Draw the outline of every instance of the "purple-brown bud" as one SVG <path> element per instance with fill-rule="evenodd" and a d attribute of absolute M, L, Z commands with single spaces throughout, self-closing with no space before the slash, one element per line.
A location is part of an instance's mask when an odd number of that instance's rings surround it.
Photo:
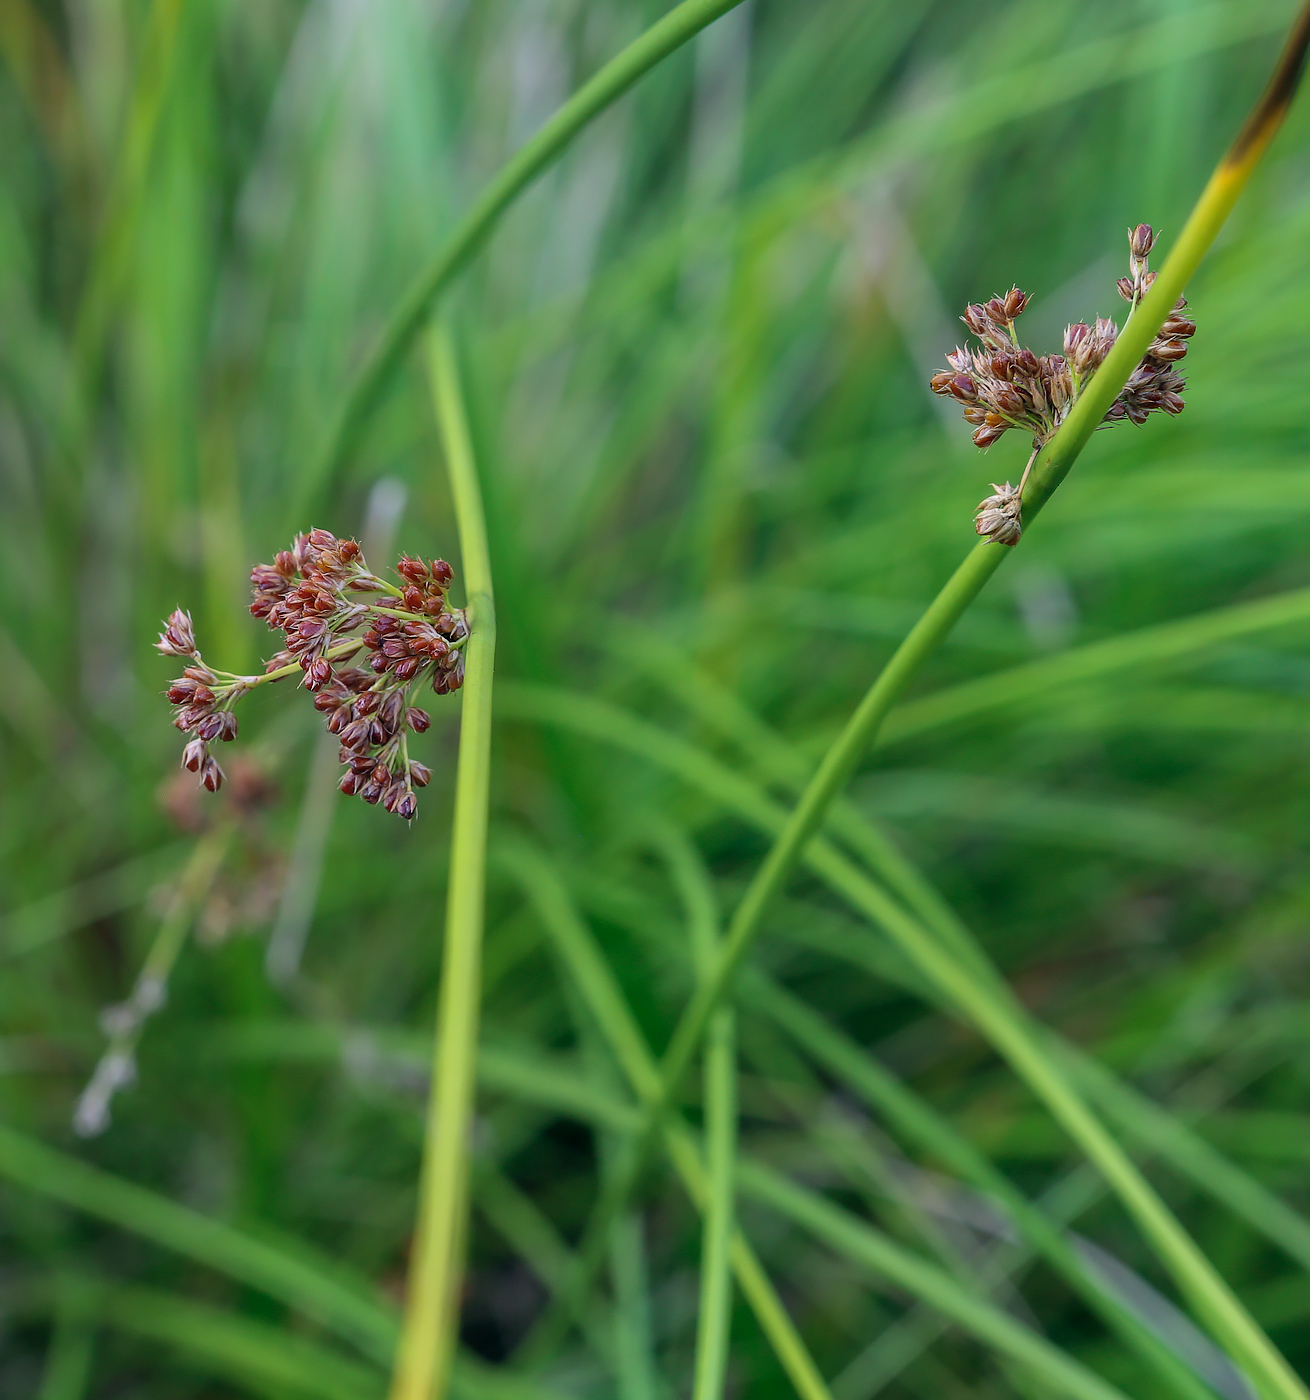
<path fill-rule="evenodd" d="M 1129 231 L 1130 252 L 1133 259 L 1139 262 L 1144 261 L 1150 254 L 1154 245 L 1156 236 L 1150 225 L 1140 224 Z"/>
<path fill-rule="evenodd" d="M 164 629 L 155 645 L 162 654 L 192 657 L 197 654 L 192 620 L 189 613 L 179 609 L 170 614 Z"/>

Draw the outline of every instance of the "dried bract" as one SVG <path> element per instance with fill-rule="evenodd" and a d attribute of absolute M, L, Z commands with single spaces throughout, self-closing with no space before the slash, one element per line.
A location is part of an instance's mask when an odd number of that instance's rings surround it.
<path fill-rule="evenodd" d="M 1017 544 L 1022 532 L 1020 491 L 1007 482 L 1000 485 L 992 483 L 993 494 L 981 501 L 975 512 L 975 528 L 978 535 L 998 543 L 1010 546 Z"/>

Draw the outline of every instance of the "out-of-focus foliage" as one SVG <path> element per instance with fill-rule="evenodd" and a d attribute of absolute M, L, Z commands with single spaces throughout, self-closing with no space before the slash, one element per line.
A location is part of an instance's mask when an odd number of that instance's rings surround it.
<path fill-rule="evenodd" d="M 399 546 L 454 557 L 454 533 L 421 366 L 408 366 L 341 477 L 309 483 L 334 409 L 388 311 L 491 172 L 586 76 L 660 13 L 644 0 L 232 4 L 214 0 L 11 0 L 0 9 L 0 574 L 0 827 L 4 907 L 0 1058 L 7 1125 L 157 1193 L 129 1220 L 108 1185 L 0 1139 L 1 1392 L 19 1397 L 376 1395 L 411 1228 L 458 700 L 439 700 L 420 753 L 437 771 L 412 830 L 315 780 L 309 708 L 253 697 L 236 747 L 261 798 L 246 807 L 104 1136 L 75 1139 L 71 1112 L 103 1046 L 98 1011 L 126 997 L 203 826 L 233 809 L 179 773 L 153 634 L 174 605 L 191 606 L 207 658 L 241 669 L 272 649 L 243 606 L 247 570 L 309 525 L 360 532 L 374 482 L 404 484 Z M 506 1369 L 567 1267 L 632 1102 L 600 1029 L 500 848 L 526 837 L 549 856 L 656 1051 L 685 1003 L 694 977 L 683 911 L 661 854 L 670 826 L 696 843 L 726 913 L 764 850 L 762 833 L 567 696 L 623 709 L 786 797 L 971 540 L 971 507 L 1024 463 L 1014 434 L 983 459 L 925 380 L 959 338 L 961 305 L 1018 283 L 1033 294 L 1029 342 L 1053 351 L 1065 321 L 1117 312 L 1125 227 L 1147 220 L 1169 239 L 1262 82 L 1292 7 L 1216 0 L 753 1 L 673 57 L 591 128 L 510 214 L 453 299 L 490 514 L 502 639 L 480 1108 L 465 1326 L 467 1394 L 657 1399 L 686 1393 L 695 1306 L 698 1217 L 664 1164 L 647 1175 L 586 1321 L 520 1392 L 478 1371 L 476 1357 Z M 981 938 L 1032 1010 L 1199 1133 L 1256 1199 L 1310 1211 L 1306 827 L 1310 812 L 1310 592 L 1310 340 L 1310 118 L 1300 106 L 1189 295 L 1198 324 L 1183 418 L 1105 431 L 921 682 L 852 791 Z M 880 934 L 808 875 L 773 912 L 756 963 L 928 1100 L 1023 1189 L 1153 1287 L 1168 1291 L 1121 1212 L 981 1040 L 934 1010 Z M 996 1244 L 977 1198 L 750 995 L 740 1012 L 742 1150 L 969 1280 Z M 918 1328 L 915 1300 L 746 1192 L 742 1221 L 838 1399 L 1054 1394 L 950 1326 Z M 1297 1367 L 1310 1370 L 1310 1236 L 1237 1214 L 1208 1155 L 1163 1167 L 1143 1148 L 1152 1178 Z M 997 1304 L 1133 1396 L 1153 1395 L 1151 1378 L 1048 1270 L 1013 1252 Z M 163 1197 L 224 1221 L 290 1263 L 282 1284 L 170 1234 Z M 754 1320 L 736 1306 L 732 1384 L 754 1400 L 791 1393 Z M 341 1328 L 293 1264 L 311 1250 L 382 1296 Z M 1280 627 L 1217 624 L 1190 646 L 1167 646 L 1175 620 L 1276 594 L 1293 598 Z M 264 974 L 270 928 L 310 919 L 301 979 L 278 991 Z"/>

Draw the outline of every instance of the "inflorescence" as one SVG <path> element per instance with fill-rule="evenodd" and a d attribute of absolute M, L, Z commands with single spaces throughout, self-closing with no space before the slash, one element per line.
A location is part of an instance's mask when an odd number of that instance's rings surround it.
<path fill-rule="evenodd" d="M 973 442 L 985 450 L 1013 427 L 1032 434 L 1033 455 L 1018 486 L 992 484 L 994 492 L 976 508 L 976 533 L 1001 544 L 1015 545 L 1021 534 L 1021 494 L 1037 452 L 1053 435 L 1109 353 L 1121 330 L 1114 320 L 1098 317 L 1094 324 L 1076 323 L 1065 328 L 1062 354 L 1038 356 L 1019 343 L 1014 324 L 1029 303 L 1029 295 L 1016 287 L 982 304 L 969 304 L 961 320 L 984 347 L 980 350 L 958 348 L 947 357 L 950 368 L 933 375 L 930 386 L 935 393 L 951 396 L 964 406 L 964 419 L 974 426 Z M 1185 381 L 1174 365 L 1185 357 L 1195 325 L 1185 313 L 1186 299 L 1180 297 L 1141 361 L 1106 414 L 1104 423 L 1127 420 L 1139 425 L 1153 413 L 1181 414 Z M 1157 276 L 1147 266 L 1156 233 L 1144 223 L 1129 231 L 1129 276 L 1118 279 L 1118 292 L 1129 305 L 1130 319 Z"/>
<path fill-rule="evenodd" d="M 463 645 L 470 632 L 465 614 L 447 603 L 454 572 L 448 563 L 402 556 L 395 568 L 399 586 L 371 573 L 358 543 L 317 528 L 296 538 L 293 547 L 252 570 L 253 600 L 249 611 L 283 634 L 285 647 L 268 661 L 263 675 L 238 675 L 209 667 L 197 648 L 190 614 L 175 610 L 156 645 L 163 654 L 184 658 L 188 664 L 167 691 L 177 728 L 190 735 L 181 761 L 211 791 L 219 790 L 224 774 L 208 745 L 237 737 L 236 703 L 256 687 L 300 673 L 329 730 L 341 742 L 340 759 L 346 770 L 339 783 L 340 790 L 410 820 L 418 808 L 414 790 L 430 781 L 430 769 L 408 757 L 408 734 L 426 731 L 431 717 L 410 700 L 426 679 L 438 695 L 453 692 L 464 683 Z M 368 594 L 385 595 L 382 601 L 364 601 Z M 344 664 L 359 657 L 365 666 Z"/>

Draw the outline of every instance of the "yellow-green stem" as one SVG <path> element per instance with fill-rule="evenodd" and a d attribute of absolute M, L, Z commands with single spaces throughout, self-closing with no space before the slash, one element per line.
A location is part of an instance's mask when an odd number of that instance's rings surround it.
<path fill-rule="evenodd" d="M 391 1400 L 441 1400 L 447 1393 L 456 1344 L 468 1211 L 470 1130 L 473 1103 L 478 1028 L 490 766 L 492 679 L 495 642 L 495 612 L 483 508 L 454 354 L 447 334 L 437 327 L 428 342 L 431 380 L 458 525 L 470 628 L 467 647 L 449 870 L 444 952 L 417 1224 L 400 1342 L 390 1392 Z"/>
<path fill-rule="evenodd" d="M 983 542 L 971 551 L 887 664 L 820 765 L 740 903 L 710 974 L 701 979 L 663 1057 L 659 1092 L 648 1100 L 648 1129 L 636 1139 L 630 1171 L 634 1178 L 702 1037 L 760 929 L 765 912 L 798 863 L 834 801 L 874 741 L 883 722 L 925 660 L 935 650 L 1010 552 L 1005 546 Z M 1024 519 L 1030 521 L 1054 492 L 1124 386 L 1208 250 L 1286 114 L 1310 47 L 1310 6 L 1304 6 L 1269 85 L 1203 191 L 1155 283 L 1058 432 L 1036 458 L 1023 498 Z M 1248 1366 L 1263 1395 L 1304 1397 L 1304 1388 L 1126 1157 L 1072 1097 L 1062 1082 L 1054 1098 L 1044 1064 L 1020 1038 L 1006 1040 L 1013 1025 L 1006 1019 L 987 1029 L 1000 1033 L 1000 1045 L 1102 1169 L 1185 1293 L 1193 1299 L 1219 1338 Z"/>

